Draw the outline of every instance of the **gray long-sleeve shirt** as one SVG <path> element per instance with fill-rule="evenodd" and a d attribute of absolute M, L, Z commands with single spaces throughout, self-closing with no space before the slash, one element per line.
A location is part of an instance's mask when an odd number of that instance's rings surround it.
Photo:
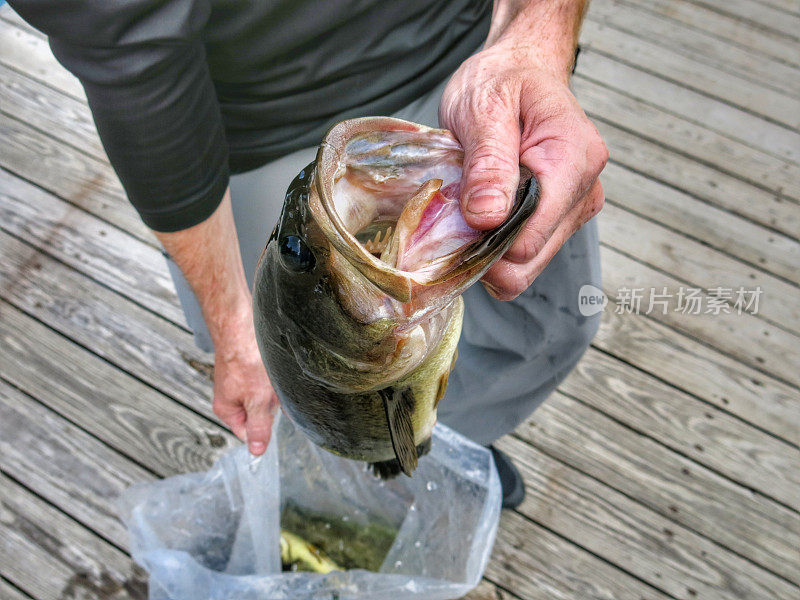
<path fill-rule="evenodd" d="M 82 82 L 104 147 L 132 203 L 149 226 L 160 231 L 182 230 L 204 220 L 216 209 L 227 186 L 229 173 L 249 170 L 296 149 L 318 143 L 327 128 L 342 118 L 391 113 L 433 87 L 482 43 L 488 31 L 491 2 L 482 0 L 12 0 L 8 1 L 22 17 L 47 35 L 56 58 Z"/>

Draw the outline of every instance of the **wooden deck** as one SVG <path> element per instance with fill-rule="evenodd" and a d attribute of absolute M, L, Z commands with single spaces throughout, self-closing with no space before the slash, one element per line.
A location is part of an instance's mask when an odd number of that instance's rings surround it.
<path fill-rule="evenodd" d="M 800 597 L 800 79 L 800 2 L 793 0 L 595 0 L 585 23 L 575 93 L 611 148 L 611 160 L 602 178 L 609 201 L 600 218 L 605 292 L 611 297 L 600 333 L 574 373 L 530 420 L 498 445 L 516 457 L 527 482 L 528 497 L 518 511 L 504 511 L 492 561 L 472 600 L 502 599 L 795 600 Z M 157 245 L 126 200 L 98 142 L 80 84 L 54 61 L 44 38 L 3 6 L 0 10 L 0 552 L 0 599 L 144 599 L 147 580 L 128 557 L 126 533 L 115 515 L 114 500 L 130 483 L 204 468 L 234 441 L 210 411 L 210 357 L 194 349 Z M 685 314 L 674 310 L 635 314 L 622 311 L 620 288 L 740 288 L 762 288 L 758 314 Z"/>

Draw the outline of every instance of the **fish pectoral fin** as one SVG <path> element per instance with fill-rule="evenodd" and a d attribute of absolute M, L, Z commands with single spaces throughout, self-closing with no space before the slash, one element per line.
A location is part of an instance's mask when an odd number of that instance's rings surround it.
<path fill-rule="evenodd" d="M 458 355 L 458 349 L 456 348 L 453 355 L 449 369 L 441 376 L 434 402 L 434 411 L 437 407 L 440 400 L 445 396 L 450 374 L 454 368 Z"/>
<path fill-rule="evenodd" d="M 446 371 L 440 378 L 436 395 L 434 401 L 434 411 L 438 406 L 438 404 L 445 395 L 448 383 L 450 371 Z"/>
<path fill-rule="evenodd" d="M 392 445 L 397 460 L 403 473 L 410 477 L 418 465 L 418 455 L 414 437 L 412 418 L 415 402 L 412 389 L 398 389 L 390 387 L 379 391 L 383 401 Z"/>

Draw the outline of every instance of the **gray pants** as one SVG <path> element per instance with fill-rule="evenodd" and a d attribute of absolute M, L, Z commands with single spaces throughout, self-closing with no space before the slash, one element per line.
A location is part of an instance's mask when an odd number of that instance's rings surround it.
<path fill-rule="evenodd" d="M 439 420 L 484 446 L 510 432 L 536 409 L 575 365 L 598 330 L 600 315 L 585 318 L 578 310 L 578 291 L 585 283 L 600 287 L 599 249 L 596 223 L 592 220 L 570 238 L 531 287 L 512 302 L 495 301 L 478 283 L 464 293 L 466 311 L 456 366 L 450 378 L 447 393 L 438 408 Z M 257 169 L 231 178 L 230 187 L 233 211 L 245 272 L 251 286 L 258 258 L 278 218 L 287 187 L 300 170 L 314 159 L 317 148 L 305 148 Z M 176 264 L 166 258 L 188 323 L 194 332 L 197 345 L 207 351 L 214 350 L 197 299 Z M 434 127 L 438 126 L 438 105 L 445 82 L 398 112 L 394 116 Z"/>

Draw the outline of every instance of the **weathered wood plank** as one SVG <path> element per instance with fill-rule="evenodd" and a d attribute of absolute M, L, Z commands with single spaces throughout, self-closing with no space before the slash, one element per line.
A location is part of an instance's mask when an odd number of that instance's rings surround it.
<path fill-rule="evenodd" d="M 675 310 L 674 304 L 663 315 L 661 309 L 653 310 L 650 316 L 695 338 L 763 372 L 776 376 L 794 386 L 800 385 L 800 373 L 796 367 L 800 362 L 800 346 L 797 336 L 775 327 L 748 313 L 739 314 L 735 312 L 715 314 L 686 314 Z M 603 289 L 610 298 L 616 298 L 619 290 L 637 288 L 648 290 L 654 288 L 659 292 L 665 287 L 674 294 L 683 284 L 675 278 L 646 266 L 604 245 L 601 250 L 601 261 L 603 268 Z M 708 295 L 702 291 L 704 311 Z M 709 281 L 706 287 L 717 287 L 716 281 Z M 641 311 L 647 311 L 646 301 L 642 303 Z M 768 301 L 762 297 L 761 301 Z"/>
<path fill-rule="evenodd" d="M 0 228 L 43 250 L 77 270 L 90 276 L 129 298 L 136 298 L 149 309 L 182 326 L 185 321 L 163 258 L 159 251 L 95 217 L 0 169 Z"/>
<path fill-rule="evenodd" d="M 775 8 L 783 12 L 800 17 L 800 4 L 795 0 L 753 0 L 758 3 Z"/>
<path fill-rule="evenodd" d="M 579 59 L 577 72 L 625 91 L 636 89 L 639 94 L 644 94 L 649 86 L 632 85 L 631 81 L 641 78 L 650 79 L 654 92 L 666 87 L 672 91 L 672 96 L 661 96 L 661 101 L 675 101 L 675 110 L 683 113 L 687 104 L 691 110 L 691 101 L 696 98 L 697 110 L 712 126 L 721 120 L 731 122 L 727 115 L 738 113 L 730 107 L 740 107 L 740 114 L 754 113 L 742 123 L 756 122 L 756 132 L 770 129 L 758 115 L 762 115 L 779 124 L 796 129 L 800 126 L 800 118 L 797 114 L 797 99 L 787 94 L 768 89 L 733 74 L 709 68 L 707 65 L 690 60 L 670 49 L 601 24 L 586 20 L 581 31 L 581 42 L 585 50 Z M 748 127 L 742 127 L 740 135 L 747 135 Z M 707 110 L 709 105 L 717 105 L 717 111 Z M 635 72 L 625 73 L 620 64 Z M 755 144 L 760 147 L 764 139 Z"/>
<path fill-rule="evenodd" d="M 723 14 L 729 14 L 747 21 L 756 26 L 769 30 L 780 32 L 797 40 L 800 29 L 800 17 L 796 3 L 792 4 L 792 0 L 789 0 L 790 11 L 773 8 L 770 3 L 777 0 L 770 0 L 770 2 L 753 2 L 749 0 L 691 0 L 696 4 L 704 6 Z"/>
<path fill-rule="evenodd" d="M 81 598 L 101 600 L 112 600 L 125 598 L 146 599 L 146 588 L 141 571 L 123 553 L 47 504 L 4 475 L 0 474 L 0 569 L 4 577 L 38 600 L 63 600 L 67 598 Z"/>
<path fill-rule="evenodd" d="M 4 301 L 0 301 L 0 342 L 6 350 L 0 354 L 0 370 L 7 381 L 118 450 L 163 476 L 190 471 L 206 470 L 214 456 L 233 444 L 235 439 L 228 431 L 188 410 L 20 312 Z"/>
<path fill-rule="evenodd" d="M 88 105 L 36 81 L 5 66 L 0 65 L 0 109 L 3 113 L 46 133 L 49 137 L 66 143 L 102 161 L 107 162 L 106 156 L 98 137 Z"/>
<path fill-rule="evenodd" d="M 794 283 L 800 284 L 800 242 L 783 235 L 768 230 L 739 216 L 696 199 L 685 193 L 636 173 L 612 161 L 606 167 L 601 176 L 604 191 L 610 204 L 620 205 L 627 210 L 678 231 L 693 239 Z"/>
<path fill-rule="evenodd" d="M 213 357 L 202 352 L 195 346 L 192 335 L 131 302 L 127 302 L 117 294 L 39 251 L 0 231 L 0 297 L 74 341 L 210 419 L 217 420 L 211 409 Z"/>
<path fill-rule="evenodd" d="M 527 495 L 519 512 L 676 598 L 689 600 L 695 597 L 711 600 L 796 598 L 798 588 L 703 537 L 635 502 L 612 488 L 534 450 L 524 442 L 507 436 L 497 443 L 498 447 L 514 457 L 526 483 Z"/>
<path fill-rule="evenodd" d="M 28 600 L 32 597 L 25 594 L 14 587 L 4 579 L 0 578 L 0 597 L 4 600 Z M 484 596 L 484 598 L 490 599 L 490 596 Z M 481 600 L 483 599 L 476 598 L 473 600 Z"/>
<path fill-rule="evenodd" d="M 800 391 L 760 372 L 645 315 L 618 314 L 614 302 L 609 302 L 593 345 L 669 383 L 676 388 L 696 396 L 795 445 L 800 445 Z"/>
<path fill-rule="evenodd" d="M 497 587 L 497 586 L 485 579 L 483 579 L 475 589 L 461 599 L 464 600 L 510 600 L 519 598 L 519 596 L 514 595 L 507 591 Z"/>
<path fill-rule="evenodd" d="M 81 152 L 15 119 L 3 118 L 0 122 L 0 133 L 5 145 L 0 157 L 0 167 L 28 181 L 126 231 L 154 247 L 158 246 L 154 236 L 144 224 L 128 201 L 115 174 L 107 162 L 99 160 Z"/>
<path fill-rule="evenodd" d="M 687 394 L 633 369 L 627 364 L 590 348 L 581 362 L 559 388 L 633 429 L 745 486 L 800 510 L 800 449 L 759 430 L 717 408 L 696 400 Z M 800 420 L 800 414 L 793 421 Z"/>
<path fill-rule="evenodd" d="M 603 216 L 599 221 L 601 241 L 649 266 L 668 273 L 686 284 L 703 288 L 719 286 L 735 289 L 741 286 L 752 288 L 758 286 L 762 287 L 764 303 L 759 306 L 758 317 L 778 327 L 800 335 L 800 289 L 783 281 L 731 258 L 726 255 L 611 204 L 604 206 Z"/>
<path fill-rule="evenodd" d="M 710 10 L 706 7 L 683 0 L 649 0 L 645 3 L 640 0 L 628 0 L 625 4 L 632 3 L 642 9 L 662 16 L 692 31 L 700 30 L 708 34 L 746 48 L 751 52 L 765 55 L 796 67 L 800 66 L 800 53 L 791 54 L 792 40 L 782 33 L 754 27 L 748 23 L 729 15 Z"/>
<path fill-rule="evenodd" d="M 640 8 L 662 16 L 692 31 L 699 30 L 739 46 L 746 47 L 749 52 L 756 52 L 795 66 L 800 66 L 800 52 L 791 52 L 793 39 L 776 31 L 753 27 L 751 24 L 729 15 L 711 10 L 706 7 L 683 0 L 629 0 L 623 4 L 633 3 Z M 799 4 L 794 0 L 796 9 Z"/>
<path fill-rule="evenodd" d="M 467 595 L 463 596 L 461 600 L 510 600 L 515 599 L 522 600 L 520 597 L 498 587 L 486 579 L 482 579 L 478 586 Z"/>
<path fill-rule="evenodd" d="M 29 32 L 6 21 L 0 19 L 0 64 L 10 67 L 44 84 L 68 94 L 79 100 L 85 100 L 85 94 L 79 81 L 55 60 L 46 41 L 39 36 Z"/>
<path fill-rule="evenodd" d="M 656 385 L 645 393 L 630 370 L 605 371 L 601 362 L 583 360 L 594 364 L 578 366 L 582 373 L 573 375 L 559 388 L 581 399 L 587 406 L 559 393 L 554 393 L 528 421 L 517 429 L 516 434 L 551 456 L 556 457 L 650 507 L 662 515 L 698 532 L 762 566 L 796 583 L 800 583 L 800 574 L 795 563 L 800 542 L 800 521 L 796 513 L 701 465 L 712 461 L 696 459 L 698 445 L 707 452 L 718 443 L 722 448 L 712 450 L 719 456 L 723 454 L 722 447 L 732 449 L 731 462 L 748 451 L 762 458 L 747 462 L 768 464 L 772 443 L 750 434 L 745 441 L 726 438 L 737 427 L 715 426 L 723 414 L 699 403 L 694 408 L 687 402 L 672 401 L 673 395 Z M 780 463 L 797 469 L 800 453 L 796 448 L 789 448 L 776 455 Z M 679 422 L 688 426 L 691 432 L 674 441 L 664 439 L 665 430 L 678 430 Z M 585 376 L 599 374 L 603 377 L 587 389 Z M 615 392 L 620 398 L 620 409 L 609 407 L 609 399 Z M 634 417 L 625 416 L 622 407 L 633 407 Z M 688 406 L 690 413 L 685 416 L 678 414 L 679 407 Z M 664 427 L 658 423 L 661 417 L 672 424 Z M 654 430 L 636 428 L 655 424 Z M 642 401 L 644 408 L 635 406 L 636 399 Z M 602 415 L 598 411 L 612 415 L 616 421 Z M 775 485 L 789 485 L 776 480 Z"/>
<path fill-rule="evenodd" d="M 503 511 L 498 532 L 498 540 L 485 575 L 503 587 L 515 590 L 526 600 L 608 600 L 620 598 L 634 598 L 644 600 L 667 600 L 668 596 L 609 564 L 515 512 Z M 527 452 L 535 451 L 528 447 Z"/>
<path fill-rule="evenodd" d="M 137 482 L 154 480 L 154 476 L 30 397 L 0 380 L 0 453 L 3 457 L 2 470 L 33 492 L 120 548 L 127 548 L 128 542 L 126 529 L 119 519 L 114 503 L 127 487 Z"/>
<path fill-rule="evenodd" d="M 753 0 L 758 3 L 775 8 L 779 10 L 796 16 L 800 16 L 800 4 L 795 0 Z"/>
<path fill-rule="evenodd" d="M 800 166 L 761 151 L 749 144 L 736 141 L 730 136 L 717 133 L 689 120 L 678 117 L 648 104 L 579 76 L 573 79 L 572 86 L 584 109 L 590 118 L 604 120 L 650 141 L 664 145 L 674 151 L 691 157 L 702 163 L 736 178 L 794 199 L 800 198 Z M 794 135 L 794 161 L 800 156 L 800 133 Z"/>
<path fill-rule="evenodd" d="M 696 531 L 760 565 L 796 583 L 800 580 L 800 572 L 797 568 L 800 523 L 796 513 L 748 490 L 652 440 L 600 414 L 595 410 L 556 391 L 514 434 L 547 454 L 570 465 L 653 509 L 663 516 Z M 572 392 L 578 384 L 568 382 L 561 388 Z M 708 447 L 716 441 L 710 437 L 702 439 Z M 630 387 L 627 382 L 616 380 L 621 386 Z M 601 385 L 611 377 L 604 373 Z"/>
<path fill-rule="evenodd" d="M 610 150 L 612 160 L 657 181 L 667 184 L 707 202 L 782 233 L 793 239 L 800 239 L 800 214 L 797 204 L 785 200 L 769 192 L 744 183 L 730 176 L 700 164 L 695 161 L 605 122 L 597 121 L 596 125 Z"/>
<path fill-rule="evenodd" d="M 586 18 L 608 26 L 607 35 L 612 35 L 618 30 L 655 43 L 693 60 L 718 70 L 737 74 L 743 78 L 796 97 L 800 96 L 800 70 L 791 66 L 751 52 L 716 38 L 704 32 L 689 30 L 655 14 L 648 13 L 634 6 L 620 4 L 618 0 L 602 0 L 591 4 Z M 783 31 L 791 37 L 796 39 L 796 34 Z M 787 20 L 798 20 L 789 16 Z"/>
<path fill-rule="evenodd" d="M 47 39 L 45 35 L 24 20 L 22 18 L 11 6 L 5 3 L 0 8 L 0 19 L 29 32 L 44 39 Z"/>
<path fill-rule="evenodd" d="M 676 82 L 674 78 L 683 76 L 680 72 L 673 73 L 673 77 L 664 77 L 664 72 L 657 75 L 625 63 L 625 57 L 609 57 L 590 48 L 582 54 L 577 72 L 579 77 L 594 81 L 605 89 L 613 88 L 625 96 L 632 97 L 727 137 L 734 138 L 751 147 L 767 154 L 797 163 L 799 132 L 790 127 L 800 125 L 800 118 L 796 115 L 800 104 L 799 99 L 787 99 L 785 106 L 788 119 L 786 124 L 777 124 L 767 120 L 763 117 L 725 103 L 716 98 L 687 87 L 682 80 Z M 763 88 L 754 85 L 752 90 L 735 88 L 736 98 L 741 99 L 749 94 L 757 99 L 759 108 L 782 105 L 764 96 Z M 718 93 L 722 86 L 715 86 Z"/>
<path fill-rule="evenodd" d="M 8 122 L 5 138 L 11 142 L 7 152 L 3 154 L 4 166 L 21 171 L 25 177 L 78 203 L 88 210 L 143 238 L 152 240 L 150 234 L 127 202 L 112 171 L 105 165 L 89 160 L 70 149 L 54 143 L 47 137 L 20 123 Z M 796 267 L 793 257 L 784 253 L 784 248 L 779 248 L 778 257 L 790 263 L 790 268 Z M 34 155 L 40 156 L 37 160 L 31 160 Z M 786 275 L 786 268 L 781 271 Z M 14 129 L 10 125 L 19 126 Z"/>

